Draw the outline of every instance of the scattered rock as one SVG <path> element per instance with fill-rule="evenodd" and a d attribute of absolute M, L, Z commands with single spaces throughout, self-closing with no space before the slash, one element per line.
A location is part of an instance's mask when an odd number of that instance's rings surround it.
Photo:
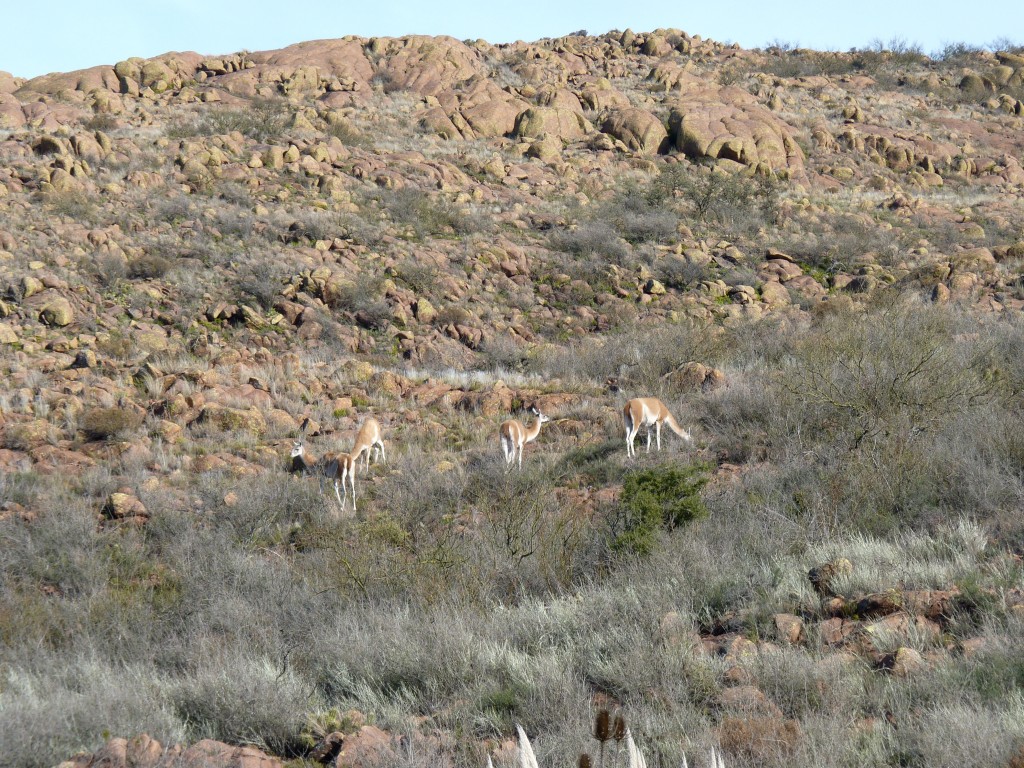
<path fill-rule="evenodd" d="M 899 647 L 897 651 L 884 657 L 880 667 L 898 677 L 906 677 L 927 668 L 927 664 L 922 656 L 917 650 L 907 647 Z"/>
<path fill-rule="evenodd" d="M 55 296 L 44 304 L 39 311 L 39 317 L 42 322 L 48 325 L 59 327 L 64 327 L 69 325 L 75 321 L 75 312 L 70 302 L 65 297 L 59 296 Z"/>
<path fill-rule="evenodd" d="M 104 514 L 113 519 L 122 520 L 130 518 L 148 518 L 148 511 L 141 501 L 129 492 L 121 491 L 110 494 L 103 508 Z"/>
<path fill-rule="evenodd" d="M 804 628 L 803 621 L 800 617 L 790 614 L 780 613 L 773 616 L 773 620 L 778 638 L 783 641 L 790 644 L 799 644 L 804 638 Z"/>
<path fill-rule="evenodd" d="M 336 763 L 338 768 L 363 768 L 374 765 L 395 764 L 399 758 L 395 751 L 392 736 L 373 725 L 364 725 L 353 735 L 346 738 L 338 755 Z"/>

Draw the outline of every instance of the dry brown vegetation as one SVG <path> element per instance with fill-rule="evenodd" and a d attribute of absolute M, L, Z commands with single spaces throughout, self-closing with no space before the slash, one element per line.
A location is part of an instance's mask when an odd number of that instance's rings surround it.
<path fill-rule="evenodd" d="M 588 748 L 594 710 L 622 712 L 652 766 L 723 749 L 728 766 L 1000 766 L 1019 760 L 1024 741 L 1024 513 L 1024 281 L 1022 53 L 953 46 L 932 58 L 900 40 L 849 53 L 820 53 L 778 44 L 753 52 L 661 29 L 495 46 L 440 38 L 347 39 L 212 59 L 185 54 L 0 85 L 0 442 L 0 762 L 14 766 L 89 765 L 98 750 L 145 733 L 167 747 L 209 740 L 257 748 L 294 766 L 336 761 L 331 734 L 343 736 L 350 764 L 510 766 L 516 724 L 527 729 L 542 765 L 570 765 Z M 368 413 L 382 422 L 389 460 L 358 476 L 359 514 L 343 516 L 314 478 L 289 473 L 288 449 L 303 430 L 311 453 L 346 451 Z M 662 452 L 626 459 L 620 408 L 632 396 L 659 396 L 698 442 L 690 451 L 666 433 Z M 498 446 L 497 425 L 535 405 L 553 420 L 525 450 L 523 472 L 505 470 Z"/>

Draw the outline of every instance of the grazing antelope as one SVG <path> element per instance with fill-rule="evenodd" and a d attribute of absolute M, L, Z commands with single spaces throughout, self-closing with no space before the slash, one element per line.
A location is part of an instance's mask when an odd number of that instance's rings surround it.
<path fill-rule="evenodd" d="M 355 472 L 356 461 L 353 455 L 341 453 L 336 454 L 326 453 L 318 460 L 306 457 L 303 441 L 295 441 L 291 454 L 294 467 L 296 458 L 303 463 L 305 470 L 317 473 L 321 495 L 323 491 L 323 479 L 332 480 L 335 492 L 344 512 L 347 492 L 346 478 L 352 489 L 353 501 L 353 512 L 356 507 Z M 339 482 L 342 487 L 339 493 Z"/>
<path fill-rule="evenodd" d="M 660 431 L 662 422 L 667 424 L 671 430 L 690 444 L 693 442 L 690 434 L 681 428 L 663 403 L 658 398 L 636 398 L 628 401 L 623 408 L 623 420 L 626 433 L 627 455 L 631 457 L 635 456 L 634 441 L 639 429 L 642 425 L 647 427 L 647 450 L 649 454 L 651 443 L 651 426 L 654 425 L 657 444 L 657 448 L 660 452 Z"/>
<path fill-rule="evenodd" d="M 502 423 L 500 430 L 500 444 L 507 466 L 511 466 L 518 450 L 518 465 L 521 470 L 523 449 L 525 444 L 534 440 L 539 435 L 542 424 L 551 420 L 535 407 L 531 407 L 530 411 L 537 416 L 533 426 L 528 429 L 518 420 L 508 420 Z"/>
<path fill-rule="evenodd" d="M 381 430 L 379 422 L 374 418 L 370 417 L 365 420 L 359 429 L 351 455 L 357 462 L 361 454 L 365 456 L 365 470 L 368 470 L 372 451 L 376 448 L 380 458 L 386 462 L 383 441 L 381 437 Z"/>

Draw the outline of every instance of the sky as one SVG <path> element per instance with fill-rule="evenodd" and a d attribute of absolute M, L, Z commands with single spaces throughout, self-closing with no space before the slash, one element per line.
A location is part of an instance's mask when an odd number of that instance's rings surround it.
<path fill-rule="evenodd" d="M 669 27 L 751 49 L 779 41 L 810 48 L 842 50 L 895 40 L 918 45 L 927 53 L 938 51 L 947 43 L 962 42 L 984 47 L 1001 38 L 1024 45 L 1024 0 L 908 0 L 865 0 L 832 4 L 818 0 L 796 0 L 784 3 L 749 0 L 723 0 L 695 3 L 676 0 L 562 2 L 558 0 L 517 0 L 503 3 L 492 0 L 362 0 L 353 3 L 348 0 L 252 0 L 229 3 L 206 0 L 141 0 L 128 4 L 85 3 L 80 0 L 49 0 L 40 7 L 22 0 L 7 0 L 0 14 L 0 27 L 5 30 L 0 47 L 0 69 L 22 78 L 113 63 L 131 56 L 149 57 L 170 51 L 195 51 L 208 55 L 276 49 L 298 42 L 353 34 L 365 37 L 412 34 L 449 35 L 459 39 L 482 38 L 493 43 L 556 37 L 584 29 L 592 35 L 629 28 L 637 32 Z"/>

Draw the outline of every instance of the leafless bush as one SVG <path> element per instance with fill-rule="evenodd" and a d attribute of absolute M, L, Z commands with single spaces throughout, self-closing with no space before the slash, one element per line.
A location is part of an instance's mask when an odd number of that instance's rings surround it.
<path fill-rule="evenodd" d="M 406 186 L 395 190 L 381 191 L 378 195 L 379 202 L 394 223 L 411 228 L 417 238 L 459 235 L 488 231 L 491 227 L 488 217 L 480 215 L 468 214 L 451 201 L 440 195 L 432 194 L 413 186 Z"/>
<path fill-rule="evenodd" d="M 552 248 L 579 256 L 596 255 L 612 263 L 621 264 L 627 260 L 630 254 L 630 249 L 613 227 L 603 221 L 581 223 L 574 229 L 555 230 L 550 238 Z"/>
<path fill-rule="evenodd" d="M 236 131 L 247 137 L 260 142 L 280 136 L 286 127 L 291 110 L 286 101 L 275 99 L 255 99 L 246 107 L 241 108 L 221 107 L 207 108 L 191 116 L 174 121 L 166 130 L 166 135 L 170 138 L 186 138 L 227 134 Z"/>
<path fill-rule="evenodd" d="M 250 255 L 246 262 L 238 266 L 235 284 L 239 297 L 243 300 L 253 301 L 264 310 L 271 309 L 283 286 L 284 279 L 288 273 L 287 267 L 281 263 L 278 257 L 274 254 L 264 252 Z"/>
<path fill-rule="evenodd" d="M 713 329 L 687 323 L 680 324 L 636 325 L 612 336 L 582 340 L 541 354 L 532 366 L 550 376 L 567 379 L 583 379 L 602 382 L 611 377 L 618 379 L 620 383 L 658 394 L 670 387 L 662 378 L 685 362 L 707 360 L 719 350 Z"/>
<path fill-rule="evenodd" d="M 269 660 L 233 652 L 223 659 L 211 660 L 175 686 L 170 695 L 177 717 L 189 725 L 191 738 L 213 738 L 231 743 L 254 744 L 276 754 L 287 756 L 302 754 L 305 746 L 300 734 L 305 722 L 303 715 L 313 704 L 301 678 Z"/>

